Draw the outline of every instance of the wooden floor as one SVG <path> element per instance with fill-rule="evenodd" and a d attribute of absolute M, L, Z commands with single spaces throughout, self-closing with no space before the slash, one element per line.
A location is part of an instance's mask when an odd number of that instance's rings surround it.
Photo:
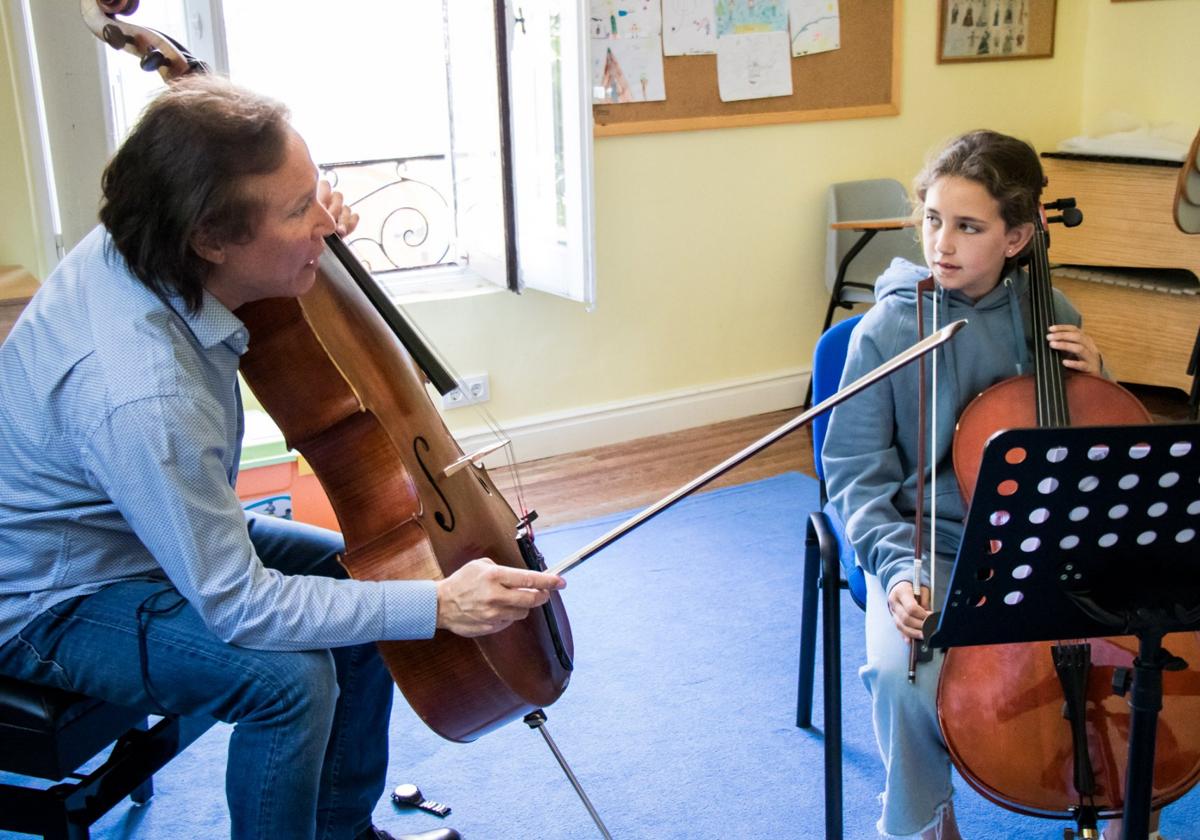
<path fill-rule="evenodd" d="M 799 415 L 802 409 L 794 408 L 524 463 L 518 469 L 525 509 L 538 511 L 537 526 L 546 527 L 644 507 L 652 504 Z M 703 489 L 707 490 L 748 482 L 793 470 L 814 476 L 811 433 L 808 427 L 796 430 Z M 1160 421 L 1187 420 L 1186 393 L 1173 389 L 1130 387 Z M 516 510 L 519 504 L 513 480 L 506 470 L 494 470 L 490 476 Z"/>
<path fill-rule="evenodd" d="M 526 509 L 538 511 L 537 526 L 545 527 L 643 507 L 656 502 L 800 414 L 801 408 L 785 410 L 524 463 L 518 469 Z M 813 476 L 811 431 L 802 427 L 703 488 L 708 490 L 748 482 L 790 471 L 800 471 Z M 513 481 L 504 471 L 494 470 L 490 476 L 515 509 L 519 503 L 513 489 Z"/>

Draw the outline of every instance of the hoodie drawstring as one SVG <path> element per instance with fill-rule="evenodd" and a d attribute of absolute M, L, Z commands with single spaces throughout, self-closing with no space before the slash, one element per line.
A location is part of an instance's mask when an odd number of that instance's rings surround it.
<path fill-rule="evenodd" d="M 1005 277 L 1003 282 L 1007 291 L 1009 301 L 1009 310 L 1012 324 L 1014 344 L 1017 349 L 1017 375 L 1022 375 L 1026 372 L 1030 360 L 1027 343 L 1025 339 L 1021 310 L 1011 275 Z"/>

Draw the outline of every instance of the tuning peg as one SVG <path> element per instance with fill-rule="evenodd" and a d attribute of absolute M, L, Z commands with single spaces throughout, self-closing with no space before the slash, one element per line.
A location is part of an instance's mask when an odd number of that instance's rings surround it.
<path fill-rule="evenodd" d="M 1082 223 L 1083 219 L 1083 215 L 1081 211 L 1073 207 L 1069 207 L 1064 209 L 1061 215 L 1050 217 L 1047 220 L 1048 223 L 1056 223 L 1061 222 L 1066 228 L 1072 228 Z"/>
<path fill-rule="evenodd" d="M 1072 197 L 1063 197 L 1046 203 L 1042 206 L 1047 210 L 1063 210 L 1076 207 L 1076 199 Z"/>
<path fill-rule="evenodd" d="M 114 49 L 119 50 L 123 49 L 130 40 L 117 24 L 109 24 L 104 26 L 101 35 L 102 40 Z"/>
<path fill-rule="evenodd" d="M 160 68 L 170 63 L 166 56 L 162 52 L 156 48 L 150 47 L 140 59 L 140 67 L 144 70 L 149 72 L 156 71 Z"/>

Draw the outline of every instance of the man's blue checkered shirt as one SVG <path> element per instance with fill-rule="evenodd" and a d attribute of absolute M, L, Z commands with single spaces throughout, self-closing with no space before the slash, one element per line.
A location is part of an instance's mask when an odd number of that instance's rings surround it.
<path fill-rule="evenodd" d="M 179 299 L 164 302 L 134 278 L 102 228 L 95 229 L 63 261 L 32 300 L 0 350 L 0 644 L 17 634 L 26 623 L 55 603 L 130 578 L 169 578 L 221 639 L 247 647 L 288 650 L 332 647 L 384 639 L 426 638 L 434 634 L 436 596 L 433 581 L 372 582 L 283 575 L 260 564 L 248 537 L 244 516 L 234 490 L 243 424 L 236 370 L 250 338 L 242 322 L 210 294 L 198 314 L 188 315 Z"/>

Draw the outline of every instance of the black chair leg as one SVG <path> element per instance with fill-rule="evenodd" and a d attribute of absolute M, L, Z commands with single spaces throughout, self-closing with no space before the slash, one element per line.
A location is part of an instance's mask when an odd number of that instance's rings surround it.
<path fill-rule="evenodd" d="M 69 823 L 61 827 L 47 828 L 46 832 L 43 836 L 44 840 L 90 840 L 90 834 L 89 827 Z"/>
<path fill-rule="evenodd" d="M 66 833 L 62 836 L 68 840 L 90 840 L 90 825 L 86 823 L 79 824 L 75 823 L 70 823 L 66 829 Z"/>
<path fill-rule="evenodd" d="M 830 328 L 835 310 L 839 307 L 851 308 L 853 304 L 841 302 L 842 290 L 846 284 L 845 277 L 850 263 L 865 246 L 871 241 L 878 231 L 870 229 L 863 232 L 862 236 L 849 249 L 840 262 L 831 292 L 821 331 L 821 336 Z M 812 387 L 811 378 L 806 393 L 803 405 L 806 409 L 811 406 Z"/>
<path fill-rule="evenodd" d="M 824 513 L 819 511 L 809 515 L 806 528 L 805 559 L 802 598 L 802 617 L 800 667 L 797 708 L 797 727 L 810 728 L 811 720 L 815 646 L 816 596 L 818 585 L 821 593 L 823 676 L 825 815 L 826 840 L 843 840 L 843 802 L 840 611 L 841 571 L 837 537 Z"/>
<path fill-rule="evenodd" d="M 828 331 L 835 311 L 840 304 L 839 299 L 844 271 L 844 266 L 839 271 L 837 279 L 831 292 L 820 336 Z M 802 407 L 805 411 L 812 406 L 813 379 L 816 375 L 815 368 L 810 376 Z"/>
<path fill-rule="evenodd" d="M 830 327 L 834 313 L 839 306 L 843 306 L 839 300 L 842 286 L 844 285 L 841 281 L 841 272 L 839 272 L 839 278 L 834 287 L 831 293 L 822 327 L 821 335 L 823 335 Z"/>
<path fill-rule="evenodd" d="M 840 307 L 849 309 L 852 305 L 848 303 L 840 303 L 839 299 L 843 285 L 842 280 L 843 271 L 839 271 L 838 278 L 831 293 L 823 323 L 821 335 L 829 330 L 835 310 Z M 806 410 L 812 406 L 813 378 L 817 374 L 814 370 L 808 383 L 802 408 Z"/>
<path fill-rule="evenodd" d="M 148 776 L 145 781 L 130 793 L 130 798 L 135 804 L 144 805 L 152 798 L 154 793 L 153 780 L 153 776 Z M 136 728 L 141 731 L 148 731 L 148 720 L 144 719 Z"/>
<path fill-rule="evenodd" d="M 796 727 L 808 729 L 812 724 L 812 714 L 816 643 L 818 587 L 821 568 L 819 544 L 811 516 L 806 529 L 805 556 L 802 585 L 800 654 L 797 693 Z"/>
<path fill-rule="evenodd" d="M 843 834 L 842 720 L 841 697 L 840 585 L 830 585 L 830 581 L 840 582 L 840 568 L 836 552 L 824 552 L 822 575 L 826 585 L 822 586 L 824 727 L 826 840 L 842 840 Z"/>
<path fill-rule="evenodd" d="M 821 334 L 827 331 L 831 324 L 834 311 L 838 305 L 849 306 L 840 302 L 842 290 L 846 283 L 845 277 L 850 263 L 874 237 L 879 232 L 874 229 L 868 229 L 863 232 L 843 257 L 839 264 L 833 287 L 831 291 L 830 301 L 822 328 Z"/>

